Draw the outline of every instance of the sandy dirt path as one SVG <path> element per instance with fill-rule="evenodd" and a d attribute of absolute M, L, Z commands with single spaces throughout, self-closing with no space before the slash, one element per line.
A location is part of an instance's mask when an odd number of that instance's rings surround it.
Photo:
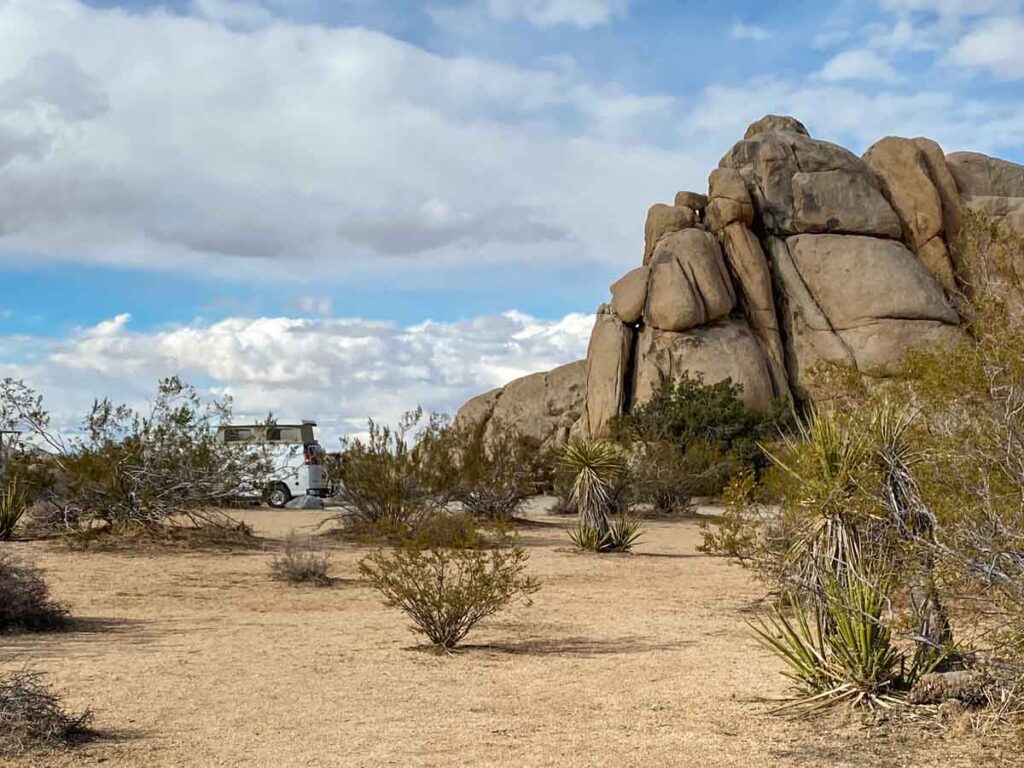
<path fill-rule="evenodd" d="M 758 647 L 745 624 L 762 591 L 740 568 L 697 552 L 700 536 L 697 521 L 653 522 L 634 555 L 595 557 L 570 552 L 562 518 L 547 517 L 538 508 L 520 537 L 531 553 L 530 569 L 544 584 L 529 605 L 519 604 L 470 635 L 470 648 L 445 659 L 416 650 L 404 616 L 382 606 L 374 593 L 357 581 L 356 563 L 369 549 L 333 544 L 334 587 L 322 589 L 285 586 L 267 579 L 271 551 L 154 553 L 68 552 L 50 543 L 17 542 L 1 546 L 37 561 L 49 573 L 56 594 L 84 623 L 68 634 L 0 636 L 0 667 L 45 669 L 75 708 L 90 706 L 107 738 L 67 752 L 32 756 L 13 765 L 238 766 L 583 766 L 953 766 L 1012 764 L 997 745 L 948 735 L 928 740 L 914 733 L 883 736 L 851 724 L 793 723 L 768 714 L 785 687 L 774 659 Z M 317 523 L 319 512 L 258 510 L 245 514 L 263 536 L 276 537 Z"/>

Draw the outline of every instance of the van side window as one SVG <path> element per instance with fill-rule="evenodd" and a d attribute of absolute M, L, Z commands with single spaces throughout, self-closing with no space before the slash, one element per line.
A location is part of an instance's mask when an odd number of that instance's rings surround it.
<path fill-rule="evenodd" d="M 299 442 L 301 439 L 300 430 L 293 427 L 273 427 L 268 430 L 268 439 L 273 442 Z"/>
<path fill-rule="evenodd" d="M 229 428 L 224 431 L 224 438 L 225 442 L 249 442 L 252 438 L 252 430 L 247 428 Z"/>

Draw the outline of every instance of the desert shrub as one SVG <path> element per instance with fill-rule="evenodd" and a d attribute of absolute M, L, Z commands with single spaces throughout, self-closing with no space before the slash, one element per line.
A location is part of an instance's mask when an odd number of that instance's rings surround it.
<path fill-rule="evenodd" d="M 363 536 L 403 537 L 442 511 L 447 503 L 446 495 L 438 490 L 435 481 L 437 469 L 433 463 L 435 455 L 432 451 L 417 450 L 413 439 L 415 430 L 420 427 L 427 433 L 424 437 L 430 444 L 445 426 L 438 416 L 433 416 L 423 425 L 423 411 L 419 409 L 403 415 L 397 427 L 393 428 L 370 421 L 366 438 L 344 439 L 338 469 L 340 488 L 335 500 L 342 509 L 335 517 L 349 529 Z"/>
<path fill-rule="evenodd" d="M 61 628 L 67 621 L 68 609 L 51 599 L 49 588 L 40 570 L 33 565 L 19 561 L 7 553 L 0 553 L 0 632 L 13 630 L 46 631 Z"/>
<path fill-rule="evenodd" d="M 230 398 L 205 400 L 196 389 L 174 376 L 160 381 L 157 393 L 148 414 L 105 400 L 95 402 L 78 436 L 66 441 L 52 430 L 40 397 L 22 382 L 7 379 L 0 383 L 0 420 L 8 429 L 21 428 L 52 452 L 46 473 L 61 480 L 48 485 L 39 499 L 49 511 L 41 520 L 60 521 L 72 529 L 91 528 L 99 524 L 111 529 L 148 528 L 152 530 L 183 524 L 199 528 L 235 525 L 233 520 L 216 509 L 234 500 L 246 488 L 261 487 L 269 468 L 269 457 L 251 447 L 218 442 L 214 425 L 230 419 Z"/>
<path fill-rule="evenodd" d="M 435 648 L 445 651 L 455 648 L 479 622 L 503 609 L 513 600 L 530 595 L 539 589 L 539 583 L 525 573 L 528 554 L 519 547 L 483 550 L 427 549 L 399 547 L 389 553 L 380 550 L 360 562 L 360 572 L 369 584 L 381 593 L 387 606 L 402 609 L 413 622 L 413 631 L 425 636 Z"/>
<path fill-rule="evenodd" d="M 16 476 L 12 476 L 7 479 L 4 487 L 0 492 L 0 540 L 11 540 L 16 527 L 21 520 L 27 508 L 27 500 Z"/>
<path fill-rule="evenodd" d="M 34 749 L 66 746 L 90 735 L 89 725 L 92 714 L 88 711 L 76 715 L 68 713 L 60 698 L 46 683 L 42 674 L 30 671 L 0 672 L 0 754 L 14 756 Z"/>
<path fill-rule="evenodd" d="M 508 521 L 519 511 L 526 500 L 550 483 L 546 458 L 537 445 L 522 436 L 513 426 L 492 421 L 486 424 L 454 425 L 430 434 L 420 441 L 419 450 L 431 453 L 430 463 L 433 468 L 433 484 L 443 496 L 472 514 L 484 519 Z"/>
<path fill-rule="evenodd" d="M 579 549 L 596 552 L 628 551 L 641 535 L 640 524 L 624 510 L 613 524 L 611 516 L 614 490 L 626 471 L 626 461 L 622 450 L 612 442 L 604 440 L 574 440 L 565 446 L 561 460 L 562 467 L 572 478 L 569 500 L 578 515 L 577 525 L 570 532 L 570 538 Z"/>
<path fill-rule="evenodd" d="M 506 534 L 506 529 L 501 520 L 487 520 L 487 532 L 482 532 L 479 520 L 476 516 L 467 512 L 442 511 L 426 519 L 418 526 L 396 541 L 399 545 L 420 549 L 442 548 L 457 549 L 478 549 L 490 546 L 492 537 L 502 539 Z"/>
<path fill-rule="evenodd" d="M 329 555 L 316 547 L 310 538 L 302 539 L 293 534 L 286 539 L 284 551 L 273 558 L 270 565 L 271 578 L 276 581 L 282 581 L 294 584 L 311 584 L 315 586 L 327 586 L 332 582 L 329 575 L 330 561 Z"/>
<path fill-rule="evenodd" d="M 685 373 L 679 379 L 665 381 L 648 401 L 616 419 L 612 426 L 614 438 L 626 445 L 654 446 L 648 449 L 665 465 L 683 463 L 686 467 L 684 494 L 712 496 L 720 493 L 731 477 L 744 472 L 759 473 L 768 466 L 768 461 L 758 445 L 773 441 L 791 424 L 792 414 L 788 404 L 780 400 L 775 402 L 766 414 L 756 413 L 740 400 L 741 388 L 728 379 L 711 385 L 704 384 L 702 377 Z M 648 466 L 656 472 L 658 463 L 652 462 Z"/>

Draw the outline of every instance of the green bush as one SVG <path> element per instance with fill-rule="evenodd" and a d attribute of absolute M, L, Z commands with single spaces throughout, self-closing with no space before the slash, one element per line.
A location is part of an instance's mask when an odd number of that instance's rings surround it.
<path fill-rule="evenodd" d="M 624 478 L 627 472 L 626 458 L 620 447 L 610 441 L 599 440 L 574 440 L 566 445 L 561 456 L 561 468 L 572 479 L 568 499 L 578 516 L 576 527 L 570 531 L 570 537 L 576 547 L 584 551 L 599 552 L 628 551 L 641 535 L 640 523 L 624 509 L 614 522 L 611 515 L 617 494 L 625 487 Z"/>
<path fill-rule="evenodd" d="M 792 593 L 762 621 L 753 627 L 762 644 L 780 658 L 787 666 L 786 676 L 792 680 L 801 696 L 788 706 L 813 710 L 843 702 L 870 707 L 884 706 L 895 701 L 895 695 L 908 692 L 923 669 L 908 665 L 904 653 L 896 646 L 886 612 L 893 592 L 887 576 L 878 568 L 863 568 L 857 563 L 850 563 L 842 579 L 831 572 L 821 575 L 822 593 L 815 599 Z"/>
<path fill-rule="evenodd" d="M 769 463 L 759 444 L 775 441 L 791 424 L 792 416 L 789 406 L 781 400 L 774 403 L 768 413 L 760 414 L 747 407 L 740 398 L 741 388 L 729 379 L 706 386 L 701 377 L 685 373 L 679 379 L 665 381 L 649 400 L 616 419 L 612 427 L 614 437 L 622 444 L 636 447 L 639 455 L 650 454 L 651 460 L 637 462 L 639 500 L 651 502 L 657 507 L 679 507 L 683 498 L 719 495 L 732 477 L 746 472 L 761 473 Z"/>
<path fill-rule="evenodd" d="M 62 628 L 67 622 L 68 612 L 67 608 L 51 599 L 49 588 L 40 570 L 31 564 L 20 562 L 7 553 L 0 552 L 0 632 L 15 630 L 46 631 Z"/>
<path fill-rule="evenodd" d="M 413 631 L 425 636 L 436 649 L 446 651 L 455 648 L 478 623 L 501 610 L 514 600 L 536 592 L 540 584 L 525 573 L 528 554 L 520 548 L 480 550 L 428 549 L 399 547 L 389 554 L 380 550 L 361 561 L 359 567 L 363 578 L 383 596 L 386 605 L 402 609 L 413 622 Z"/>

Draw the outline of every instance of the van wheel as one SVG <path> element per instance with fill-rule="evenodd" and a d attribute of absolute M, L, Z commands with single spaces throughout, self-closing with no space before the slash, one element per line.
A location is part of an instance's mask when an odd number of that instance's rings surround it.
<path fill-rule="evenodd" d="M 275 483 L 268 487 L 267 494 L 267 502 L 271 507 L 278 508 L 283 508 L 291 500 L 292 496 L 287 486 L 282 483 Z"/>

